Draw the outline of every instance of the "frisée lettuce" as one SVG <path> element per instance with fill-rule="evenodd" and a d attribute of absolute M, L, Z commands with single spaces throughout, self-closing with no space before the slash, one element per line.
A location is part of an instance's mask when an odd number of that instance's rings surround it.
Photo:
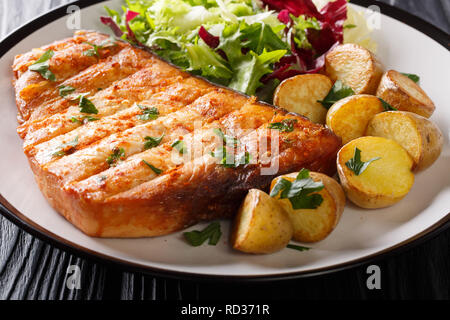
<path fill-rule="evenodd" d="M 319 12 L 311 0 L 270 1 L 246 0 L 126 0 L 121 13 L 106 7 L 107 17 L 101 17 L 101 21 L 112 29 L 115 35 L 131 43 L 147 47 L 164 59 L 194 74 L 202 76 L 213 82 L 224 85 L 249 95 L 254 95 L 268 87 L 272 88 L 274 81 L 280 81 L 294 74 L 317 72 L 323 65 L 323 55 L 337 43 L 342 43 L 342 19 L 346 19 L 346 0 L 338 0 L 327 6 Z M 330 18 L 335 10 L 338 14 L 338 18 Z"/>

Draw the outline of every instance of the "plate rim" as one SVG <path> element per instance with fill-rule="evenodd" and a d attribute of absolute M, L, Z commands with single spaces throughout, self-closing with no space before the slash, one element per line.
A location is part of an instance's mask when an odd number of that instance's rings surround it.
<path fill-rule="evenodd" d="M 23 230 L 44 242 L 67 252 L 109 267 L 127 271 L 138 272 L 150 275 L 182 280 L 213 281 L 263 282 L 270 281 L 287 280 L 324 275 L 358 267 L 399 253 L 419 245 L 435 237 L 450 227 L 450 213 L 428 228 L 410 238 L 390 247 L 360 258 L 329 266 L 310 270 L 266 275 L 233 275 L 205 274 L 177 271 L 148 266 L 128 261 L 104 254 L 79 245 L 57 235 L 42 227 L 25 216 L 13 206 L 0 194 L 0 213 L 7 219 Z M 43 14 L 10 32 L 0 43 L 0 59 L 20 41 L 38 29 L 66 15 L 68 7 L 74 5 L 84 8 L 106 1 L 107 0 L 78 0 L 58 7 L 48 12 Z M 379 6 L 383 14 L 408 25 L 418 31 L 423 33 L 450 51 L 450 35 L 420 18 L 400 9 L 384 3 L 374 2 L 367 0 L 351 0 L 353 4 L 367 7 L 374 4 Z"/>

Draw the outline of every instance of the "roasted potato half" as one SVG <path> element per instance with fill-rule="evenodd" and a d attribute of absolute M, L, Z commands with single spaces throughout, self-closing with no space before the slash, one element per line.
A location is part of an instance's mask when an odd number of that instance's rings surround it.
<path fill-rule="evenodd" d="M 418 84 L 406 76 L 394 70 L 389 70 L 384 74 L 378 87 L 376 95 L 381 98 L 400 111 L 407 111 L 415 113 L 427 118 L 431 116 L 435 110 L 435 106 L 433 102 Z"/>
<path fill-rule="evenodd" d="M 333 81 L 340 80 L 352 88 L 356 94 L 375 94 L 376 91 L 383 73 L 382 67 L 373 54 L 368 50 L 357 44 L 344 44 L 336 47 L 326 55 L 325 62 L 325 67 L 326 73 Z"/>
<path fill-rule="evenodd" d="M 327 109 L 322 106 L 317 100 L 323 100 L 331 89 L 333 85 L 332 81 L 327 76 L 319 74 L 306 74 L 304 75 L 300 75 L 284 80 L 277 88 L 274 95 L 274 104 L 291 112 L 295 112 L 308 118 L 313 122 L 323 124 L 325 124 Z"/>
<path fill-rule="evenodd" d="M 344 192 L 338 182 L 331 178 L 321 173 L 310 172 L 310 177 L 313 181 L 317 182 L 321 181 L 325 187 L 318 194 L 322 195 L 323 200 L 322 204 L 315 209 L 302 209 L 294 210 L 288 199 L 279 199 L 279 195 L 275 196 L 288 214 L 292 222 L 294 229 L 293 237 L 296 241 L 309 243 L 322 240 L 328 236 L 337 225 L 344 210 L 346 200 Z M 279 180 L 284 178 L 289 181 L 294 181 L 299 173 L 291 173 L 291 174 L 280 176 L 273 180 L 271 184 L 271 191 Z"/>
<path fill-rule="evenodd" d="M 410 155 L 414 162 L 413 171 L 421 171 L 431 166 L 441 154 L 443 147 L 443 136 L 436 124 L 421 116 L 410 112 L 392 111 L 378 114 L 370 121 L 366 131 L 366 135 L 371 136 L 376 136 L 391 139 L 399 143 Z"/>
<path fill-rule="evenodd" d="M 396 203 L 406 196 L 412 187 L 414 182 L 414 175 L 411 171 L 413 165 L 413 161 L 404 148 L 399 144 L 393 140 L 380 137 L 362 137 L 348 143 L 339 151 L 337 159 L 337 167 L 341 183 L 349 199 L 355 204 L 363 208 L 374 209 L 387 207 Z M 360 152 L 360 160 L 364 163 L 370 163 L 367 167 L 358 174 L 351 169 L 352 165 L 351 159 L 355 160 L 357 152 L 356 147 Z"/>
<path fill-rule="evenodd" d="M 345 144 L 352 140 L 363 136 L 369 122 L 375 115 L 384 111 L 383 103 L 377 97 L 370 95 L 353 95 L 338 101 L 330 108 L 327 114 L 326 121 L 327 126 L 338 136 L 342 138 L 342 143 Z"/>
<path fill-rule="evenodd" d="M 235 219 L 231 238 L 231 242 L 234 249 L 247 253 L 262 254 L 266 254 L 275 252 L 285 248 L 291 239 L 293 234 L 293 227 L 289 218 L 277 201 L 261 190 L 251 189 L 242 204 Z"/>

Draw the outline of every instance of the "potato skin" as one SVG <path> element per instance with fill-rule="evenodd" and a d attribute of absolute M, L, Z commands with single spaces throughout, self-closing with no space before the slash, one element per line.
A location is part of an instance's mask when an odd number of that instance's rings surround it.
<path fill-rule="evenodd" d="M 392 111 L 376 115 L 370 122 L 367 128 L 366 135 L 384 137 L 398 142 L 409 154 L 412 158 L 414 162 L 413 170 L 417 172 L 424 170 L 432 165 L 439 157 L 442 151 L 444 141 L 442 133 L 436 124 L 426 118 L 411 112 L 399 111 Z"/>
<path fill-rule="evenodd" d="M 360 45 L 354 44 L 344 44 L 336 47 L 326 55 L 325 62 L 325 67 L 326 73 L 333 81 L 340 80 L 352 88 L 356 94 L 375 94 L 381 78 L 383 74 L 383 67 L 372 53 Z"/>
<path fill-rule="evenodd" d="M 327 126 L 338 136 L 342 139 L 342 143 L 345 144 L 364 135 L 368 123 L 375 115 L 384 111 L 383 105 L 377 97 L 370 95 L 353 95 L 338 101 L 328 110 L 326 121 Z"/>
<path fill-rule="evenodd" d="M 294 229 L 293 239 L 297 241 L 308 243 L 317 242 L 326 238 L 334 229 L 337 225 L 343 213 L 346 201 L 346 197 L 342 188 L 337 181 L 323 174 L 314 172 L 310 172 L 310 177 L 315 181 L 322 181 L 325 188 L 318 193 L 325 199 L 319 208 L 313 209 L 304 209 L 294 210 L 288 199 L 277 199 L 288 214 L 292 222 Z M 297 177 L 298 173 L 291 173 L 291 174 L 280 176 L 273 180 L 271 184 L 271 190 L 279 179 L 283 178 L 292 182 Z"/>
<path fill-rule="evenodd" d="M 383 76 L 377 90 L 376 95 L 384 100 L 400 111 L 407 111 L 415 113 L 427 118 L 431 117 L 435 110 L 435 106 L 433 102 L 423 90 L 420 86 L 406 76 L 394 70 L 388 70 Z"/>
<path fill-rule="evenodd" d="M 342 185 L 348 198 L 356 205 L 367 209 L 375 209 L 388 207 L 393 205 L 401 200 L 408 194 L 414 182 L 414 174 L 410 171 L 413 165 L 413 161 L 406 151 L 396 142 L 392 140 L 379 137 L 362 137 L 352 141 L 346 145 L 339 151 L 337 159 L 338 174 Z M 354 156 L 355 147 L 361 150 L 361 160 L 365 162 L 375 157 L 380 157 L 382 158 L 371 163 L 365 171 L 358 176 L 346 166 L 346 162 Z"/>
<path fill-rule="evenodd" d="M 327 76 L 319 74 L 306 74 L 304 75 L 300 75 L 284 80 L 277 88 L 274 95 L 274 104 L 291 112 L 295 112 L 308 118 L 313 122 L 323 124 L 325 124 L 327 109 L 322 106 L 318 101 L 324 99 L 332 88 L 333 84 L 331 80 Z"/>
<path fill-rule="evenodd" d="M 285 248 L 291 239 L 293 234 L 293 227 L 291 222 L 286 213 L 277 201 L 261 190 L 251 189 L 242 204 L 235 219 L 232 233 L 231 234 L 231 242 L 234 249 L 247 253 L 262 254 L 266 254 L 275 252 Z"/>

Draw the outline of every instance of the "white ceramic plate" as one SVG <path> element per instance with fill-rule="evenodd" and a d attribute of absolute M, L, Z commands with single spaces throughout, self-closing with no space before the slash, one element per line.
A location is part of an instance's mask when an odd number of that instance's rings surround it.
<path fill-rule="evenodd" d="M 100 239 L 88 237 L 75 228 L 50 207 L 38 189 L 21 147 L 21 141 L 16 133 L 16 109 L 13 89 L 11 85 L 11 66 L 14 55 L 72 35 L 73 31 L 66 27 L 66 7 L 61 7 L 19 29 L 0 44 L 0 96 L 2 100 L 0 123 L 0 191 L 3 214 L 28 231 L 52 243 L 85 255 L 106 261 L 119 263 L 128 267 L 154 273 L 176 276 L 193 277 L 197 276 L 247 279 L 301 276 L 333 271 L 358 264 L 397 248 L 416 243 L 418 239 L 435 234 L 449 225 L 450 199 L 450 148 L 449 144 L 450 120 L 450 96 L 448 91 L 450 83 L 450 53 L 445 47 L 416 29 L 385 15 L 381 18 L 381 29 L 375 32 L 374 38 L 379 45 L 378 55 L 386 67 L 420 75 L 422 86 L 435 102 L 437 109 L 432 119 L 438 124 L 445 136 L 445 148 L 439 160 L 428 170 L 417 175 L 415 184 L 410 194 L 396 206 L 384 210 L 367 211 L 348 205 L 336 230 L 324 241 L 311 245 L 312 250 L 304 252 L 286 249 L 276 254 L 261 256 L 241 254 L 231 250 L 228 241 L 229 222 L 222 221 L 223 236 L 218 246 L 191 247 L 184 242 L 181 233 L 156 238 L 136 239 Z M 104 15 L 103 4 L 118 8 L 122 1 L 109 1 L 83 7 L 81 17 L 81 28 L 108 31 L 99 21 L 99 16 Z M 450 42 L 446 34 L 415 18 L 383 4 L 382 11 L 416 26 L 443 44 Z"/>

